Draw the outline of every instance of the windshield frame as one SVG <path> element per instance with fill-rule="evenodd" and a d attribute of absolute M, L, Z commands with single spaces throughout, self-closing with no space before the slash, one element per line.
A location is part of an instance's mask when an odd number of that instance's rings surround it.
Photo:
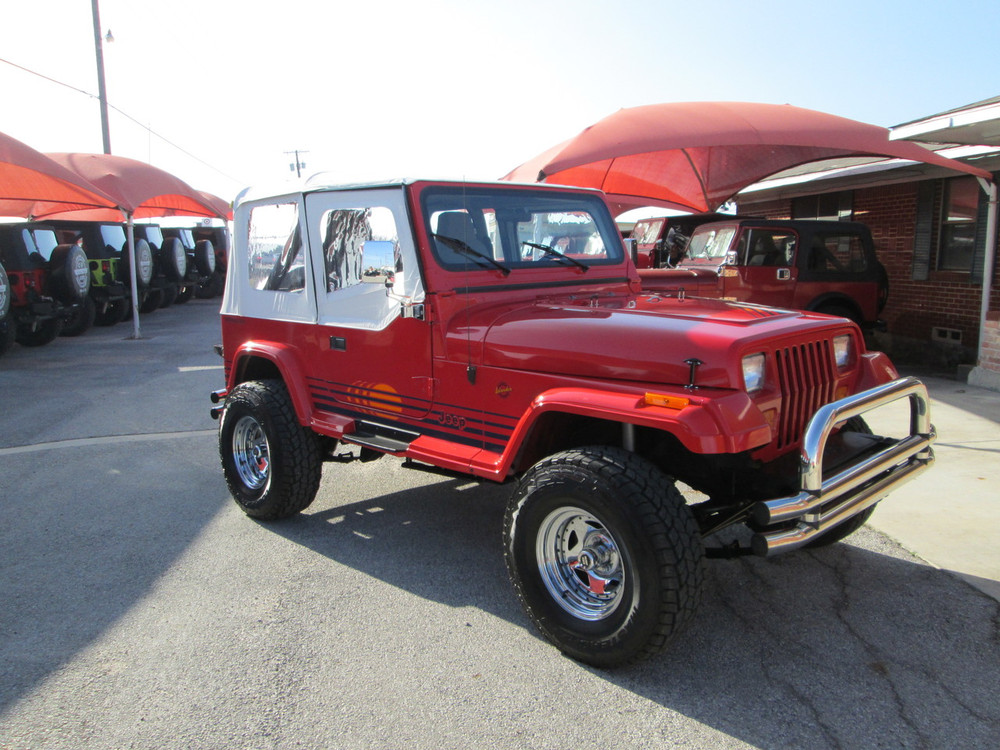
<path fill-rule="evenodd" d="M 710 223 L 696 227 L 691 234 L 684 252 L 683 262 L 687 263 L 692 261 L 705 263 L 722 264 L 726 262 L 727 255 L 739 230 L 739 223 Z M 709 234 L 714 235 L 693 255 L 692 248 L 698 240 Z"/>
<path fill-rule="evenodd" d="M 624 262 L 625 254 L 619 231 L 600 195 L 570 191 L 566 192 L 483 186 L 427 185 L 420 193 L 423 227 L 430 240 L 431 252 L 437 264 L 447 271 L 498 270 L 494 265 L 472 257 L 472 253 L 447 253 L 447 246 L 434 238 L 438 228 L 434 223 L 438 215 L 450 212 L 464 212 L 469 214 L 478 239 L 487 238 L 493 261 L 512 272 L 534 269 L 568 269 L 581 274 L 585 267 L 616 266 Z M 565 253 L 554 243 L 568 237 L 574 244 L 574 250 Z M 551 252 L 531 248 L 532 243 L 551 247 Z M 560 216 L 565 218 L 561 221 L 551 220 Z"/>

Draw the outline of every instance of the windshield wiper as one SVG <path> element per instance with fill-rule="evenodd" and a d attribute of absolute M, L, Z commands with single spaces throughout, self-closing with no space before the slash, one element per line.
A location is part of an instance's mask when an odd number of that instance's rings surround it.
<path fill-rule="evenodd" d="M 451 249 L 461 254 L 484 261 L 502 272 L 504 276 L 508 276 L 511 272 L 510 268 L 497 261 L 490 256 L 477 250 L 461 240 L 450 236 L 432 233 L 432 237 L 441 241 Z"/>
<path fill-rule="evenodd" d="M 543 251 L 545 254 L 570 263 L 576 266 L 586 273 L 590 267 L 586 264 L 566 255 L 552 247 L 547 245 L 526 241 L 522 241 L 522 245 L 526 245 L 532 248 Z"/>

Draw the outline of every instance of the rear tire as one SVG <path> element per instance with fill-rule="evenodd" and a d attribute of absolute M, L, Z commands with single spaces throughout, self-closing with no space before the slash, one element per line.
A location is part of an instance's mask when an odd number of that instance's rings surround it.
<path fill-rule="evenodd" d="M 103 327 L 112 326 L 123 321 L 130 311 L 130 304 L 127 299 L 122 298 L 108 302 L 104 310 L 96 313 L 95 320 L 95 324 Z"/>
<path fill-rule="evenodd" d="M 703 580 L 703 551 L 699 531 L 682 495 L 665 475 L 641 457 L 618 448 L 590 447 L 561 452 L 539 462 L 525 474 L 508 504 L 504 525 L 505 560 L 518 597 L 530 618 L 545 637 L 571 658 L 599 667 L 612 667 L 635 662 L 660 652 L 691 619 L 699 601 Z"/>
<path fill-rule="evenodd" d="M 170 282 L 163 287 L 160 305 L 161 308 L 165 308 L 171 306 L 175 302 L 178 292 L 178 284 Z"/>
<path fill-rule="evenodd" d="M 9 319 L 0 319 L 0 356 L 3 356 L 15 342 L 16 327 L 13 321 Z"/>
<path fill-rule="evenodd" d="M 146 292 L 144 296 L 140 297 L 141 300 L 139 308 L 140 313 L 147 314 L 154 312 L 162 306 L 163 298 L 164 293 L 162 289 L 151 289 Z"/>
<path fill-rule="evenodd" d="M 219 449 L 224 474 L 231 493 L 236 502 L 247 515 L 264 520 L 282 519 L 297 514 L 310 505 L 318 490 L 322 468 L 322 460 L 316 435 L 299 423 L 286 387 L 280 380 L 248 381 L 239 385 L 228 395 L 219 430 Z"/>
<path fill-rule="evenodd" d="M 172 304 L 179 305 L 188 302 L 192 297 L 194 292 L 195 286 L 194 284 L 187 284 L 180 288 Z"/>
<path fill-rule="evenodd" d="M 18 325 L 16 333 L 16 341 L 25 347 L 36 347 L 48 344 L 58 337 L 62 328 L 62 320 L 55 318 L 49 318 L 32 325 Z"/>
<path fill-rule="evenodd" d="M 95 321 L 96 315 L 96 306 L 93 299 L 88 295 L 81 301 L 71 317 L 64 322 L 60 335 L 66 337 L 71 337 L 78 336 L 84 333 L 92 327 Z"/>

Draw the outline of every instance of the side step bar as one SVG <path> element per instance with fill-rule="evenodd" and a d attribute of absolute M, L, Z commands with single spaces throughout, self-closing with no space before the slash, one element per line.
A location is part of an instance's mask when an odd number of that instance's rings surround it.
<path fill-rule="evenodd" d="M 353 432 L 343 434 L 341 441 L 355 444 L 383 452 L 392 453 L 400 453 L 406 451 L 414 440 L 420 437 L 419 433 L 403 430 L 397 427 L 359 420 L 355 424 L 355 428 Z"/>

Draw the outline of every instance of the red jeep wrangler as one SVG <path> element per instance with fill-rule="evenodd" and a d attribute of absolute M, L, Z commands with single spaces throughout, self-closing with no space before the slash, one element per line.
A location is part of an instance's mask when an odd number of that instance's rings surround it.
<path fill-rule="evenodd" d="M 391 454 L 430 469 L 514 484 L 503 527 L 506 562 L 520 601 L 541 632 L 567 654 L 592 665 L 613 666 L 657 653 L 691 617 L 699 600 L 705 555 L 764 554 L 837 541 L 862 525 L 880 499 L 931 464 L 933 436 L 925 387 L 913 378 L 901 379 L 883 354 L 867 352 L 857 327 L 842 319 L 645 293 L 600 193 L 569 188 L 418 181 L 345 188 L 317 187 L 279 196 L 242 194 L 235 209 L 234 246 L 221 310 L 226 388 L 213 393 L 223 471 L 235 501 L 253 518 L 278 519 L 304 511 L 318 492 L 322 463 L 346 448 L 360 461 Z M 862 418 L 864 412 L 897 399 L 909 399 L 911 416 L 897 437 L 874 437 Z M 733 525 L 751 529 L 750 545 L 716 544 L 706 551 L 704 540 Z M 678 482 L 705 494 L 697 502 L 685 500 Z"/>
<path fill-rule="evenodd" d="M 877 258 L 869 227 L 857 222 L 758 219 L 731 217 L 727 220 L 696 224 L 697 216 L 640 221 L 632 232 L 639 240 L 639 258 L 651 254 L 662 261 L 659 268 L 639 268 L 644 290 L 662 292 L 685 290 L 686 294 L 824 313 L 848 318 L 864 328 L 882 327 L 878 316 L 888 301 L 888 276 Z M 665 236 L 649 241 L 657 228 L 664 232 L 677 226 L 677 218 L 695 225 L 683 236 L 681 252 L 671 251 L 671 239 Z"/>

